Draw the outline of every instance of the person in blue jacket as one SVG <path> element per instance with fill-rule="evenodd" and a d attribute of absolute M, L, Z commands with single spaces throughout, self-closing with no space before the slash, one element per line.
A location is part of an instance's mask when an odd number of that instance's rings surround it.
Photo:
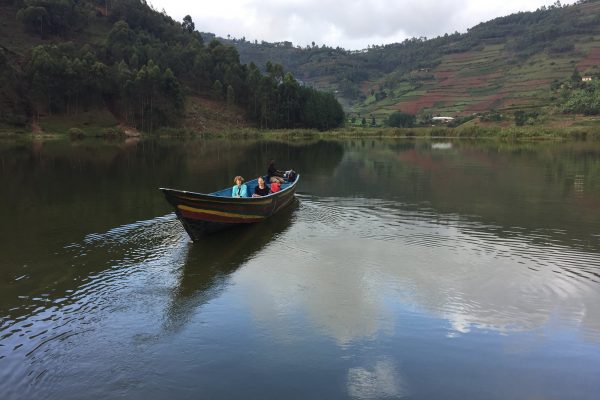
<path fill-rule="evenodd" d="M 236 176 L 234 179 L 234 184 L 235 184 L 232 189 L 232 197 L 237 198 L 244 197 L 248 197 L 248 195 L 247 186 L 243 183 L 245 179 L 241 176 Z"/>

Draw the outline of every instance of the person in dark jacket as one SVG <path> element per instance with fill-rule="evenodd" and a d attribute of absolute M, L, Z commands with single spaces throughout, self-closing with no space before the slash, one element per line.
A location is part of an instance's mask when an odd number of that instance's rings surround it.
<path fill-rule="evenodd" d="M 252 197 L 259 197 L 268 195 L 270 190 L 268 186 L 265 183 L 264 179 L 260 176 L 258 179 L 258 184 L 255 189 L 255 192 Z"/>
<path fill-rule="evenodd" d="M 275 161 L 271 159 L 268 165 L 267 174 L 268 181 L 272 183 L 273 182 L 284 183 L 284 180 L 283 176 L 284 172 L 277 169 L 275 165 Z"/>

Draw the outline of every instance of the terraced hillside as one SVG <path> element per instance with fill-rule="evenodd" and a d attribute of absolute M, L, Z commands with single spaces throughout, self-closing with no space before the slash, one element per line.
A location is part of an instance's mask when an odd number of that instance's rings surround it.
<path fill-rule="evenodd" d="M 561 54 L 550 54 L 543 52 L 523 60 L 516 61 L 504 44 L 489 44 L 478 50 L 444 56 L 438 66 L 431 70 L 434 79 L 421 81 L 415 86 L 406 91 L 406 84 L 389 90 L 389 97 L 380 102 L 372 98 L 356 107 L 363 112 L 385 114 L 399 110 L 413 114 L 423 113 L 452 115 L 452 116 L 486 112 L 492 110 L 509 111 L 540 108 L 551 104 L 552 92 L 550 88 L 552 81 L 564 81 L 572 74 L 575 68 L 584 75 L 594 73 L 594 67 L 600 65 L 600 37 L 595 36 L 584 42 L 578 43 L 572 52 Z M 380 84 L 376 80 L 373 85 Z"/>
<path fill-rule="evenodd" d="M 244 62 L 254 62 L 260 66 L 267 59 L 278 62 L 308 84 L 334 92 L 348 111 L 363 114 L 372 114 L 379 118 L 398 110 L 413 114 L 463 116 L 495 110 L 508 113 L 518 110 L 535 110 L 551 106 L 554 95 L 550 88 L 553 82 L 567 80 L 576 68 L 581 75 L 600 76 L 600 0 L 588 0 L 567 6 L 555 5 L 541 8 L 534 12 L 522 12 L 477 25 L 464 34 L 457 33 L 432 39 L 409 39 L 402 43 L 371 47 L 363 51 L 348 51 L 321 46 L 298 48 L 289 43 L 255 43 L 233 40 Z"/>
<path fill-rule="evenodd" d="M 516 64 L 506 54 L 505 45 L 486 45 L 482 50 L 449 55 L 442 58 L 440 65 L 432 70 L 433 79 L 421 82 L 413 90 L 405 91 L 401 87 L 390 90 L 391 97 L 383 101 L 366 102 L 363 106 L 370 112 L 377 111 L 383 112 L 401 110 L 408 113 L 415 114 L 422 112 L 455 115 L 461 115 L 488 111 L 493 109 L 504 110 L 534 108 L 547 105 L 551 94 L 549 85 L 555 80 L 563 80 L 571 74 L 575 63 L 572 55 L 562 55 L 551 58 L 546 54 L 541 54 Z"/>

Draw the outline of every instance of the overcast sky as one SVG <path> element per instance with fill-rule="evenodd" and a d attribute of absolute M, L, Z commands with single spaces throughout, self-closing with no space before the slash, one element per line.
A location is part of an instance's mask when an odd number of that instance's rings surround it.
<path fill-rule="evenodd" d="M 191 15 L 197 30 L 214 33 L 222 37 L 229 35 L 238 38 L 244 37 L 248 40 L 263 40 L 271 42 L 290 40 L 295 45 L 304 46 L 312 42 L 351 49 L 362 49 L 371 44 L 384 44 L 401 41 L 410 37 L 433 37 L 456 31 L 462 32 L 478 23 L 516 12 L 534 10 L 543 5 L 550 5 L 555 1 L 541 0 L 367 0 L 221 0 L 217 1 L 147 0 L 158 11 L 165 10 L 170 16 L 179 21 L 187 14 Z M 570 4 L 575 1 L 563 1 Z"/>

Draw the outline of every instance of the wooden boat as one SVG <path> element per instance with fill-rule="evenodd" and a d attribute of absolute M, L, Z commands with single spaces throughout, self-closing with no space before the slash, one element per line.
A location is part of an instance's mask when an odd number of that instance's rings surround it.
<path fill-rule="evenodd" d="M 231 187 L 207 194 L 164 188 L 160 188 L 167 200 L 175 209 L 176 215 L 193 241 L 200 239 L 203 235 L 219 231 L 237 225 L 255 223 L 265 220 L 290 204 L 294 201 L 295 188 L 301 176 L 297 175 L 295 181 L 282 183 L 280 191 L 261 197 L 235 198 L 231 197 Z M 254 189 L 258 184 L 256 179 L 246 182 L 248 193 L 254 193 Z"/>

